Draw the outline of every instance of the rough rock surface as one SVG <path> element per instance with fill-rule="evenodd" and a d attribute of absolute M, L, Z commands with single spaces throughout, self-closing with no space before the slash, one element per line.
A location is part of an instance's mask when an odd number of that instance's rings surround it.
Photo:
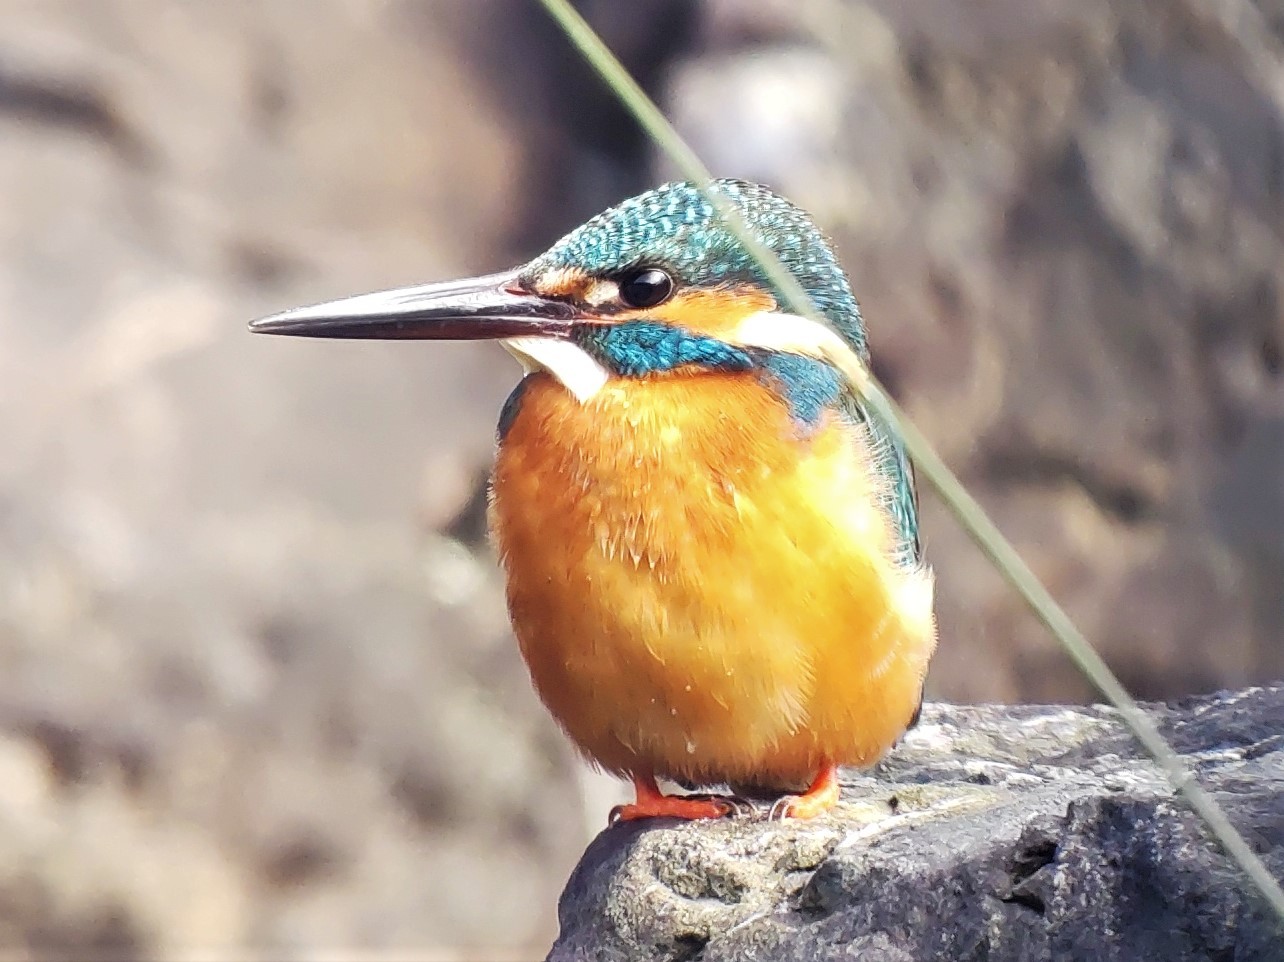
<path fill-rule="evenodd" d="M 1102 708 L 935 706 L 926 707 L 922 723 L 878 769 L 846 778 L 842 806 L 831 816 L 805 823 L 742 821 L 616 825 L 600 834 L 573 875 L 561 899 L 561 935 L 549 957 L 550 962 L 729 962 L 919 962 L 923 960 L 1137 962 L 1275 962 L 1284 956 L 1284 925 L 1256 898 L 1148 760 L 1110 710 Z M 1163 730 L 1278 878 L 1284 870 L 1284 687 L 1221 694 L 1153 708 Z"/>

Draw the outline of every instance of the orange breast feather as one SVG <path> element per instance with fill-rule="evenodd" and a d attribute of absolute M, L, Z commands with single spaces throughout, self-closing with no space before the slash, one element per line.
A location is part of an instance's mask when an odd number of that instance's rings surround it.
<path fill-rule="evenodd" d="M 533 374 L 497 457 L 491 522 L 508 578 L 509 603 L 518 640 L 536 688 L 552 713 L 587 756 L 614 773 L 647 772 L 704 784 L 727 781 L 786 786 L 807 782 L 824 761 L 867 765 L 882 755 L 899 736 L 917 706 L 923 676 L 935 641 L 929 573 L 899 569 L 886 558 L 892 532 L 878 505 L 861 433 L 836 417 L 802 437 L 782 401 L 749 374 L 702 373 L 613 382 L 582 405 L 547 374 Z"/>

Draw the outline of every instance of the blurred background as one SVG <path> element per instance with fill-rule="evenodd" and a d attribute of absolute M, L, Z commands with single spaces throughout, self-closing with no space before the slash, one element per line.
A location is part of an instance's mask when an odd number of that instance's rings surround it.
<path fill-rule="evenodd" d="M 453 959 L 540 958 L 554 934 L 556 894 L 618 790 L 582 769 L 531 693 L 508 628 L 482 512 L 495 417 L 518 369 L 496 346 L 302 342 L 250 337 L 244 322 L 272 310 L 362 290 L 492 271 L 528 258 L 590 214 L 672 173 L 532 1 L 526 0 L 4 0 L 0 16 L 0 957 L 332 958 L 353 952 Z M 766 181 L 811 211 L 836 241 L 868 317 L 879 373 L 1136 693 L 1159 698 L 1284 676 L 1284 4 L 1276 0 L 849 0 L 584 0 L 582 9 L 717 173 Z M 930 495 L 925 500 L 926 549 L 938 572 L 941 646 L 928 686 L 933 699 L 1083 701 L 1092 693 Z"/>

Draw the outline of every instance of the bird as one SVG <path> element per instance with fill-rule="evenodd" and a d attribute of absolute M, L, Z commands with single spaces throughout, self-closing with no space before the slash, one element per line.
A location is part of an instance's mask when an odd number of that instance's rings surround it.
<path fill-rule="evenodd" d="M 829 242 L 808 214 L 768 187 L 732 179 L 669 182 L 605 209 L 519 268 L 485 276 L 360 295 L 275 314 L 251 323 L 254 332 L 305 337 L 500 341 L 524 372 L 499 414 L 487 518 L 504 574 L 510 621 L 534 687 L 550 713 L 589 763 L 633 783 L 636 801 L 614 808 L 611 822 L 667 817 L 692 821 L 741 814 L 744 802 L 731 785 L 773 793 L 772 817 L 812 819 L 840 801 L 839 767 L 873 765 L 917 722 L 928 664 L 937 642 L 932 573 L 922 555 L 914 474 L 900 434 L 860 390 L 871 360 L 866 327 L 849 279 Z M 728 224 L 726 209 L 793 275 L 815 312 L 793 313 L 786 297 Z M 661 779 L 689 788 L 730 788 L 705 794 L 662 790 Z"/>

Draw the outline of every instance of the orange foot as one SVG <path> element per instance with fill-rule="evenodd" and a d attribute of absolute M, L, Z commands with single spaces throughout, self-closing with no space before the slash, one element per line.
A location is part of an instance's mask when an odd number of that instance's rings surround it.
<path fill-rule="evenodd" d="M 633 779 L 636 793 L 636 803 L 617 806 L 611 812 L 609 822 L 613 824 L 618 821 L 633 821 L 638 819 L 667 817 L 688 820 L 723 818 L 737 811 L 736 801 L 715 796 L 676 796 L 663 794 L 652 775 L 634 775 Z"/>
<path fill-rule="evenodd" d="M 768 820 L 782 820 L 786 818 L 797 818 L 806 819 L 815 817 L 833 808 L 839 800 L 840 794 L 837 767 L 831 763 L 827 763 L 820 770 L 812 784 L 804 794 L 783 796 L 774 803 L 768 815 Z"/>

